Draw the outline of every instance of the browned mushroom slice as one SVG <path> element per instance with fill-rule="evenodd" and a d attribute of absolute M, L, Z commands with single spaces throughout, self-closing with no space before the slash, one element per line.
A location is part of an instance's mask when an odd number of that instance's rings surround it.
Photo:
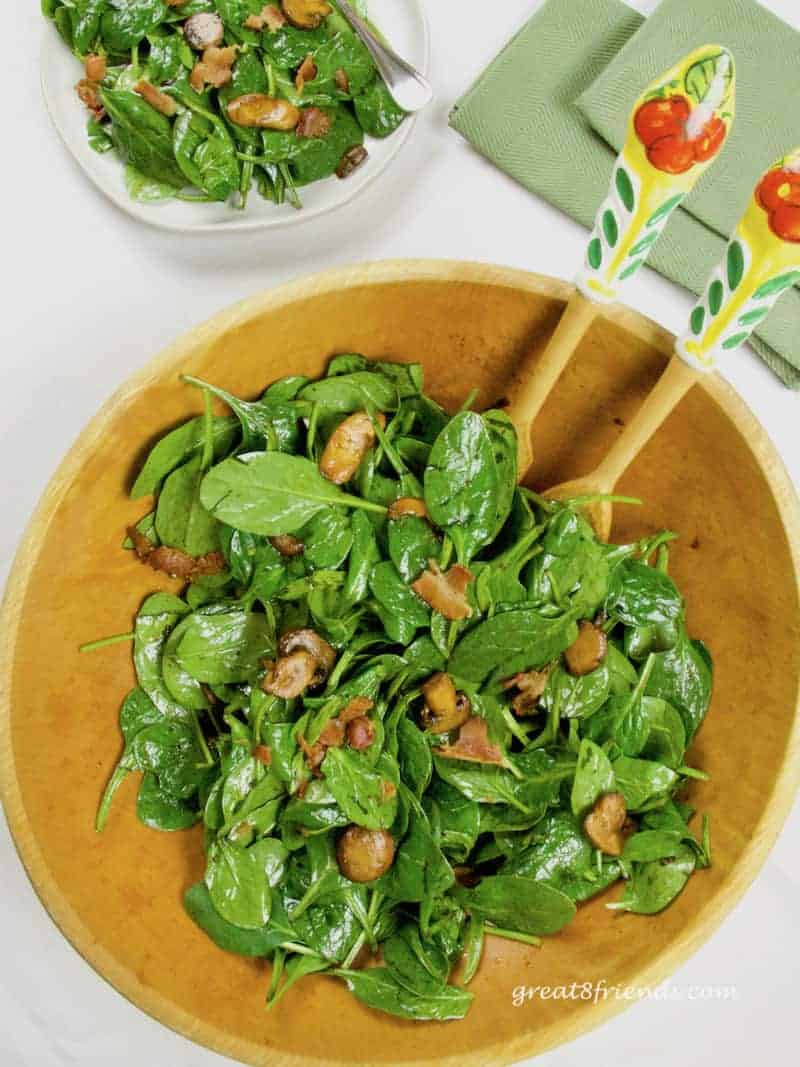
<path fill-rule="evenodd" d="M 545 690 L 550 671 L 550 667 L 540 671 L 533 670 L 518 673 L 503 681 L 503 688 L 507 690 L 516 689 L 517 693 L 512 697 L 512 708 L 517 715 L 522 716 L 531 715 L 535 713 L 538 707 L 539 701 Z"/>
<path fill-rule="evenodd" d="M 507 761 L 500 747 L 491 741 L 488 734 L 488 726 L 486 720 L 479 716 L 471 716 L 460 728 L 457 741 L 453 744 L 434 749 L 437 756 L 500 766 L 507 766 Z"/>
<path fill-rule="evenodd" d="M 287 20 L 297 28 L 307 30 L 317 29 L 325 18 L 332 13 L 332 7 L 324 0 L 281 0 L 282 10 Z"/>
<path fill-rule="evenodd" d="M 345 151 L 335 171 L 337 178 L 344 179 L 354 172 L 368 157 L 367 149 L 362 145 L 356 145 Z"/>
<path fill-rule="evenodd" d="M 330 747 L 339 747 L 344 743 L 345 737 L 345 725 L 337 718 L 333 718 L 326 723 L 321 732 L 319 739 L 319 743 L 323 745 L 326 749 Z"/>
<path fill-rule="evenodd" d="M 408 516 L 413 516 L 425 519 L 429 517 L 424 499 L 409 497 L 401 497 L 390 504 L 388 510 L 388 519 L 393 520 Z"/>
<path fill-rule="evenodd" d="M 306 651 L 315 659 L 318 665 L 317 673 L 319 681 L 325 680 L 332 669 L 336 659 L 336 653 L 332 646 L 323 638 L 313 630 L 309 628 L 302 628 L 285 632 L 279 640 L 278 649 L 281 656 L 285 656 L 293 653 L 298 650 Z"/>
<path fill-rule="evenodd" d="M 192 49 L 201 53 L 208 48 L 219 45 L 224 37 L 224 26 L 222 18 L 214 12 L 198 12 L 187 19 L 183 26 L 183 33 L 185 39 Z"/>
<path fill-rule="evenodd" d="M 307 54 L 297 71 L 295 79 L 295 86 L 298 93 L 302 93 L 306 83 L 314 80 L 317 76 L 317 68 L 311 53 Z M 328 118 L 328 125 L 325 133 L 330 129 L 330 121 Z M 298 124 L 298 135 L 300 135 L 299 130 L 300 124 Z M 320 134 L 315 135 L 320 137 Z"/>
<path fill-rule="evenodd" d="M 623 830 L 626 825 L 627 817 L 625 798 L 621 793 L 613 792 L 604 794 L 596 801 L 592 810 L 586 817 L 583 824 L 585 832 L 594 846 L 607 855 L 620 856 L 624 846 L 624 835 Z"/>
<path fill-rule="evenodd" d="M 588 620 L 582 620 L 579 625 L 577 638 L 564 653 L 568 671 L 575 676 L 581 676 L 591 672 L 601 665 L 606 655 L 608 647 L 608 640 L 603 630 Z"/>
<path fill-rule="evenodd" d="M 346 736 L 347 744 L 355 750 L 360 751 L 367 749 L 373 744 L 376 734 L 375 726 L 371 720 L 365 716 L 359 716 L 347 722 L 346 731 Z"/>
<path fill-rule="evenodd" d="M 133 544 L 134 551 L 139 560 L 147 563 L 154 569 L 165 573 L 174 578 L 189 579 L 219 573 L 227 566 L 222 552 L 212 552 L 200 557 L 193 557 L 179 549 L 166 546 L 156 546 L 142 533 L 135 527 L 130 527 L 127 532 Z"/>
<path fill-rule="evenodd" d="M 336 88 L 345 93 L 349 93 L 349 79 L 346 71 L 342 68 L 338 68 L 335 72 L 334 77 L 334 81 Z"/>
<path fill-rule="evenodd" d="M 259 31 L 263 30 L 265 23 L 264 19 L 261 14 L 251 14 L 244 20 L 244 28 Z"/>
<path fill-rule="evenodd" d="M 107 61 L 105 55 L 93 54 L 87 54 L 84 65 L 86 79 L 91 82 L 100 83 L 106 77 L 107 69 Z"/>
<path fill-rule="evenodd" d="M 321 473 L 330 481 L 338 485 L 344 484 L 354 476 L 365 455 L 374 445 L 376 438 L 375 428 L 369 415 L 364 411 L 358 411 L 345 418 L 334 431 L 327 443 L 320 459 L 319 466 Z M 381 427 L 385 426 L 385 417 L 381 413 L 376 418 Z"/>
<path fill-rule="evenodd" d="M 290 130 L 296 127 L 300 118 L 300 110 L 286 100 L 272 97 L 259 93 L 249 93 L 232 99 L 227 106 L 228 115 L 233 122 L 240 126 L 282 130 Z"/>
<path fill-rule="evenodd" d="M 135 87 L 135 91 L 151 106 L 165 116 L 170 117 L 176 113 L 177 107 L 175 100 L 152 85 L 144 79 L 141 79 Z"/>
<path fill-rule="evenodd" d="M 474 577 L 468 569 L 459 564 L 454 565 L 445 573 L 441 571 L 435 560 L 430 560 L 428 568 L 411 586 L 415 593 L 435 610 L 451 621 L 471 617 L 472 611 L 465 594 L 467 587 Z"/>
<path fill-rule="evenodd" d="M 427 733 L 445 733 L 457 728 L 467 721 L 471 712 L 469 700 L 463 694 L 457 693 L 451 676 L 444 672 L 437 672 L 422 685 L 422 693 L 425 700 L 425 705 L 420 716 L 421 725 Z"/>
<path fill-rule="evenodd" d="M 280 534 L 268 538 L 271 545 L 283 556 L 289 558 L 303 554 L 305 550 L 305 546 L 303 542 L 291 535 L 287 534 Z"/>
<path fill-rule="evenodd" d="M 262 689 L 271 694 L 286 699 L 292 699 L 300 696 L 309 688 L 318 682 L 319 665 L 317 659 L 309 651 L 300 648 L 288 655 L 281 655 L 277 661 L 270 666 L 262 683 Z"/>
<path fill-rule="evenodd" d="M 350 825 L 338 839 L 336 851 L 340 872 L 351 881 L 360 883 L 373 881 L 389 870 L 393 863 L 395 851 L 395 843 L 391 834 L 385 830 L 371 830 L 355 825 Z"/>

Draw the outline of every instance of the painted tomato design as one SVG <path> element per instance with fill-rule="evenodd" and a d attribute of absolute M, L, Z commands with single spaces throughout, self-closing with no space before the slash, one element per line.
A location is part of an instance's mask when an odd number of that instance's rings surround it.
<path fill-rule="evenodd" d="M 722 146 L 727 132 L 724 122 L 715 115 L 706 124 L 698 136 L 689 141 L 686 132 L 686 125 L 691 112 L 689 101 L 684 96 L 677 95 L 671 97 L 647 101 L 638 110 L 634 119 L 634 130 L 645 147 L 649 161 L 658 170 L 672 174 L 680 174 L 689 170 L 695 163 L 706 162 L 715 156 Z"/>
<path fill-rule="evenodd" d="M 800 243 L 800 171 L 779 168 L 766 173 L 756 190 L 756 197 L 760 205 L 768 213 L 770 229 L 782 240 Z"/>

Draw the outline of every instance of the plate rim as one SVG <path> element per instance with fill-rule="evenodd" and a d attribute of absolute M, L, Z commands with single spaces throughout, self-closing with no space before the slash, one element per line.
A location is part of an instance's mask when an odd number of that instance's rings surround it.
<path fill-rule="evenodd" d="M 28 523 L 13 561 L 0 610 L 0 795 L 15 847 L 38 898 L 67 940 L 96 972 L 134 1005 L 174 1031 L 210 1049 L 256 1067 L 308 1067 L 324 1062 L 314 1057 L 277 1051 L 220 1030 L 153 992 L 94 938 L 63 896 L 43 857 L 27 818 L 16 774 L 11 739 L 10 690 L 17 636 L 30 573 L 53 516 L 89 452 L 98 446 L 119 408 L 142 388 L 177 371 L 187 354 L 259 314 L 316 295 L 359 287 L 425 281 L 476 283 L 545 294 L 566 303 L 574 289 L 568 282 L 516 268 L 460 260 L 396 259 L 332 268 L 246 297 L 185 332 L 148 361 L 107 398 L 74 441 L 48 483 Z M 800 783 L 800 686 L 795 696 L 795 714 L 782 764 L 758 825 L 729 878 L 673 942 L 635 976 L 638 986 L 655 988 L 707 940 L 746 891 L 760 871 L 786 819 Z M 769 435 L 734 388 L 717 374 L 708 374 L 699 383 L 735 423 L 769 485 L 786 535 L 797 589 L 800 596 L 800 498 Z M 608 998 L 564 1020 L 554 1022 L 544 1030 L 526 1030 L 514 1038 L 469 1053 L 403 1061 L 405 1067 L 486 1067 L 512 1063 L 555 1047 L 597 1027 L 630 1004 Z M 642 313 L 620 305 L 610 305 L 600 313 L 669 356 L 675 336 Z M 387 1067 L 387 1061 L 362 1061 L 362 1067 Z"/>
<path fill-rule="evenodd" d="M 139 204 L 128 196 L 121 179 L 119 190 L 105 185 L 78 152 L 72 137 L 58 117 L 53 97 L 48 88 L 49 61 L 47 55 L 56 40 L 60 42 L 57 29 L 49 22 L 42 27 L 39 55 L 40 78 L 39 82 L 42 98 L 50 123 L 70 158 L 96 191 L 132 219 L 165 232 L 184 234 L 222 235 L 282 229 L 324 217 L 350 204 L 362 193 L 373 186 L 398 157 L 411 138 L 419 117 L 419 112 L 411 114 L 398 130 L 390 136 L 396 138 L 392 151 L 366 176 L 363 182 L 334 203 L 307 209 L 273 218 L 266 216 L 255 220 L 237 216 L 218 222 L 183 223 L 170 221 L 157 217 L 158 205 Z M 412 6 L 422 34 L 423 52 L 422 73 L 427 76 L 430 68 L 431 44 L 430 28 L 423 0 L 403 0 Z M 125 167 L 120 160 L 120 178 Z"/>

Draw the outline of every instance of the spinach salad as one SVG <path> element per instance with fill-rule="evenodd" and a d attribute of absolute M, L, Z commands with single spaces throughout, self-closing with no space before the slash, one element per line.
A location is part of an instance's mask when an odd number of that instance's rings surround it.
<path fill-rule="evenodd" d="M 567 925 L 580 904 L 621 880 L 621 895 L 606 907 L 642 914 L 657 913 L 679 894 L 693 871 L 711 863 L 707 821 L 698 837 L 687 825 L 694 812 L 680 796 L 688 781 L 706 776 L 686 763 L 686 750 L 709 708 L 712 668 L 706 648 L 687 634 L 682 597 L 668 573 L 669 531 L 623 545 L 600 543 L 575 501 L 554 502 L 517 484 L 515 431 L 503 410 L 446 412 L 424 392 L 421 367 L 339 354 L 319 381 L 293 375 L 272 383 L 258 400 L 244 400 L 192 377 L 184 380 L 202 392 L 205 411 L 158 440 L 137 476 L 131 496 L 154 499 L 153 509 L 129 530 L 127 545 L 143 562 L 186 583 L 182 595 L 156 591 L 140 605 L 133 633 L 94 642 L 92 648 L 129 638 L 138 681 L 119 713 L 125 748 L 100 804 L 96 828 L 105 827 L 115 792 L 127 774 L 141 772 L 136 813 L 146 826 L 170 832 L 203 824 L 206 876 L 185 894 L 186 911 L 219 948 L 272 961 L 269 1005 L 307 974 L 325 973 L 342 980 L 363 1003 L 410 1020 L 446 1020 L 464 1017 L 487 934 L 532 944 Z M 231 414 L 214 414 L 213 397 L 224 402 Z"/>
<path fill-rule="evenodd" d="M 53 20 L 65 42 L 84 65 L 84 75 L 75 88 L 88 113 L 88 140 L 97 153 L 115 151 L 125 163 L 127 192 L 136 200 L 224 201 L 243 209 L 253 188 L 268 201 L 301 207 L 299 187 L 336 175 L 345 178 L 366 161 L 365 135 L 383 139 L 395 131 L 406 117 L 390 95 L 367 50 L 331 0 L 140 0 L 42 0 L 43 13 Z M 364 2 L 354 4 L 366 16 Z"/>

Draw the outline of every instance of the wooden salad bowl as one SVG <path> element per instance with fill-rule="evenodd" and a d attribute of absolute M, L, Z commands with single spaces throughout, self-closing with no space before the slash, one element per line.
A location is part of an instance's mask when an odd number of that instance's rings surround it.
<path fill-rule="evenodd" d="M 135 820 L 135 775 L 125 781 L 104 835 L 92 829 L 98 800 L 121 749 L 117 708 L 135 680 L 128 644 L 82 656 L 79 643 L 128 629 L 140 600 L 157 586 L 175 587 L 120 549 L 123 532 L 145 509 L 125 495 L 138 462 L 153 438 L 198 410 L 199 395 L 177 379 L 187 371 L 247 397 L 285 373 L 320 374 L 330 354 L 345 351 L 425 363 L 428 392 L 453 409 L 474 386 L 487 406 L 503 397 L 528 346 L 543 347 L 571 291 L 561 280 L 504 268 L 443 261 L 403 261 L 340 269 L 290 284 L 242 302 L 181 338 L 127 382 L 91 421 L 56 472 L 27 530 L 9 582 L 0 625 L 0 782 L 8 821 L 34 887 L 60 929 L 91 965 L 131 1001 L 174 1030 L 245 1063 L 275 1067 L 317 1064 L 508 1064 L 573 1038 L 621 1009 L 624 1000 L 535 999 L 514 1007 L 515 987 L 604 981 L 610 986 L 655 986 L 706 940 L 754 879 L 785 818 L 800 776 L 800 508 L 790 481 L 766 434 L 732 388 L 712 375 L 690 393 L 626 474 L 619 491 L 644 498 L 644 507 L 616 507 L 613 540 L 630 540 L 665 526 L 680 532 L 670 568 L 687 599 L 689 632 L 707 641 L 716 661 L 715 699 L 689 760 L 711 774 L 710 782 L 696 782 L 688 799 L 711 816 L 714 866 L 695 875 L 674 904 L 656 917 L 616 914 L 604 908 L 618 887 L 580 907 L 576 920 L 537 949 L 491 937 L 473 988 L 477 999 L 462 1023 L 411 1023 L 373 1012 L 353 999 L 342 983 L 322 976 L 306 979 L 269 1012 L 263 1009 L 269 964 L 228 954 L 217 948 L 183 912 L 182 894 L 204 871 L 200 829 L 171 835 L 146 829 Z M 673 336 L 634 311 L 612 306 L 597 319 L 535 425 L 532 485 L 544 488 L 592 469 L 660 374 L 673 349 Z"/>

